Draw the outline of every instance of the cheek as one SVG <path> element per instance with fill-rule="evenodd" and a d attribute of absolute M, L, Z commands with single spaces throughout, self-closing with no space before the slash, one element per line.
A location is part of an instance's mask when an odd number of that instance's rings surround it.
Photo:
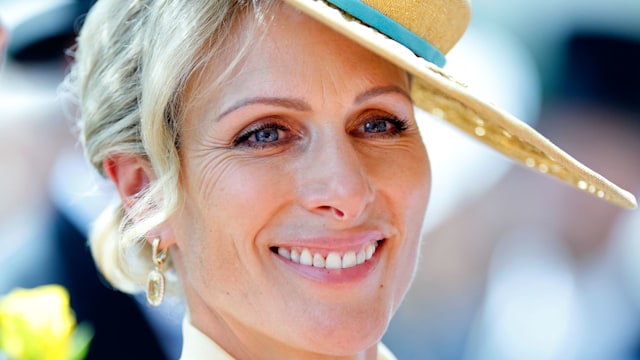
<path fill-rule="evenodd" d="M 425 215 L 430 196 L 431 186 L 431 170 L 429 161 L 425 146 L 420 142 L 419 146 L 415 146 L 413 150 L 402 160 L 400 165 L 401 169 L 397 169 L 398 178 L 400 178 L 396 184 L 397 191 L 396 197 L 404 202 L 395 205 L 404 212 L 400 215 L 404 218 L 407 234 L 407 238 L 412 252 L 407 256 L 414 256 L 417 252 L 421 237 L 421 233 Z"/>
<path fill-rule="evenodd" d="M 253 162 L 234 156 L 223 155 L 206 159 L 192 159 L 185 163 L 185 170 L 183 176 L 185 191 L 185 200 L 182 208 L 176 215 L 177 230 L 176 237 L 180 250 L 183 273 L 198 293 L 205 294 L 208 299 L 214 303 L 227 301 L 219 290 L 221 288 L 239 296 L 249 296 L 252 287 L 259 286 L 250 282 L 262 277 L 255 272 L 262 268 L 261 262 L 267 249 L 256 245 L 256 236 L 269 221 L 286 196 L 282 166 L 274 166 L 268 162 Z M 217 288 L 211 288 L 210 283 L 220 284 Z"/>
<path fill-rule="evenodd" d="M 395 312 L 405 295 L 414 276 L 418 260 L 424 218 L 430 194 L 431 184 L 431 174 L 429 160 L 424 146 L 421 142 L 407 148 L 402 154 L 396 154 L 395 160 L 385 169 L 378 169 L 386 175 L 379 177 L 384 180 L 380 186 L 384 188 L 383 196 L 388 208 L 393 210 L 394 221 L 398 222 L 402 231 L 399 242 L 393 246 L 393 267 L 395 271 L 393 277 L 390 281 L 393 285 L 393 298 L 392 305 Z"/>
<path fill-rule="evenodd" d="M 431 169 L 425 146 L 418 138 L 404 144 L 399 144 L 397 148 L 380 155 L 387 157 L 382 161 L 372 156 L 369 165 L 377 181 L 378 190 L 382 193 L 389 208 L 394 210 L 396 216 L 395 220 L 403 224 L 408 228 L 421 228 L 429 197 L 431 186 Z"/>
<path fill-rule="evenodd" d="M 286 202 L 290 200 L 290 193 L 287 189 L 293 188 L 287 181 L 292 178 L 287 169 L 287 164 L 267 159 L 261 160 L 235 159 L 227 165 L 211 172 L 218 172 L 215 184 L 206 184 L 209 179 L 204 179 L 202 188 L 207 190 L 200 196 L 204 199 L 211 199 L 202 210 L 206 212 L 208 208 L 215 208 L 220 218 L 224 221 L 224 225 L 252 238 L 277 210 Z"/>
<path fill-rule="evenodd" d="M 285 181 L 289 178 L 286 167 L 269 160 L 256 160 L 221 152 L 220 156 L 211 156 L 205 159 L 196 159 L 185 166 L 184 178 L 186 196 L 185 207 L 190 208 L 186 217 L 188 222 L 193 222 L 192 226 L 197 229 L 201 229 L 197 237 L 215 241 L 218 247 L 223 247 L 227 251 L 254 251 L 255 247 L 253 241 L 256 235 L 283 202 L 288 200 L 290 195 L 286 189 L 291 188 Z M 222 238 L 227 243 L 235 243 L 233 248 L 222 242 Z"/>

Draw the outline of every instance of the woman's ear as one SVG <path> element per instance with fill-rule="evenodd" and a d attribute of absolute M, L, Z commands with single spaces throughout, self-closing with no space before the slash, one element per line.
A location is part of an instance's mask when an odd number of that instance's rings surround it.
<path fill-rule="evenodd" d="M 151 181 L 155 176 L 148 161 L 136 155 L 120 154 L 106 158 L 103 163 L 103 170 L 115 185 L 125 209 L 131 209 L 137 200 L 137 196 L 148 187 Z M 161 249 L 175 244 L 175 238 L 173 229 L 169 222 L 165 222 L 157 227 L 148 234 L 147 242 L 153 243 L 153 238 L 158 237 L 161 239 Z"/>
<path fill-rule="evenodd" d="M 123 205 L 126 209 L 130 209 L 135 203 L 137 195 L 147 188 L 153 175 L 148 161 L 143 159 L 139 156 L 126 154 L 120 154 L 106 158 L 103 163 L 103 170 L 115 185 L 121 199 Z"/>

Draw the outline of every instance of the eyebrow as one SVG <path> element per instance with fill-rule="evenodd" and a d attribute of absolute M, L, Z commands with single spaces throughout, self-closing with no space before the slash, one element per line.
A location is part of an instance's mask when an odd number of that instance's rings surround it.
<path fill-rule="evenodd" d="M 218 116 L 217 120 L 220 121 L 224 117 L 233 112 L 243 107 L 256 104 L 260 104 L 277 106 L 281 107 L 288 108 L 300 111 L 311 111 L 311 106 L 307 103 L 302 100 L 293 98 L 273 97 L 254 97 L 250 98 L 241 100 L 230 107 L 224 111 Z"/>
<path fill-rule="evenodd" d="M 244 107 L 256 104 L 270 105 L 293 109 L 299 111 L 311 111 L 312 107 L 306 102 L 300 99 L 281 97 L 253 97 L 251 98 L 243 99 L 228 108 L 217 117 L 217 121 L 219 121 L 226 116 L 235 111 Z M 355 97 L 354 104 L 358 105 L 372 98 L 389 93 L 396 93 L 403 96 L 412 102 L 410 95 L 402 88 L 394 85 L 371 88 Z"/>
<path fill-rule="evenodd" d="M 354 104 L 358 105 L 370 99 L 384 94 L 391 93 L 396 93 L 401 95 L 405 97 L 410 102 L 412 102 L 412 99 L 408 92 L 398 86 L 394 85 L 386 86 L 375 87 L 364 92 L 358 95 L 354 100 Z"/>

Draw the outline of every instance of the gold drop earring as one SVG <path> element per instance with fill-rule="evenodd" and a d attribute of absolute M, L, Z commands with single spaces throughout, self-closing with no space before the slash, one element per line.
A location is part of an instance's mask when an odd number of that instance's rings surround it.
<path fill-rule="evenodd" d="M 155 307 L 160 305 L 163 300 L 165 292 L 165 278 L 162 269 L 167 259 L 168 252 L 167 248 L 160 250 L 159 248 L 160 242 L 160 238 L 154 238 L 152 245 L 152 260 L 154 264 L 154 269 L 149 274 L 147 280 L 146 298 L 149 304 Z"/>

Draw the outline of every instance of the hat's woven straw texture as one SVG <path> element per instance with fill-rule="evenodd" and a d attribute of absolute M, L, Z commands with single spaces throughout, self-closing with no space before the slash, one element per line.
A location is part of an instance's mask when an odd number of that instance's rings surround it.
<path fill-rule="evenodd" d="M 426 40 L 445 54 L 454 46 L 466 30 L 470 18 L 471 10 L 469 1 L 465 0 L 395 0 L 391 1 L 377 0 L 363 0 L 362 2 L 374 8 L 388 17 L 395 20 L 401 25 L 420 37 Z"/>

